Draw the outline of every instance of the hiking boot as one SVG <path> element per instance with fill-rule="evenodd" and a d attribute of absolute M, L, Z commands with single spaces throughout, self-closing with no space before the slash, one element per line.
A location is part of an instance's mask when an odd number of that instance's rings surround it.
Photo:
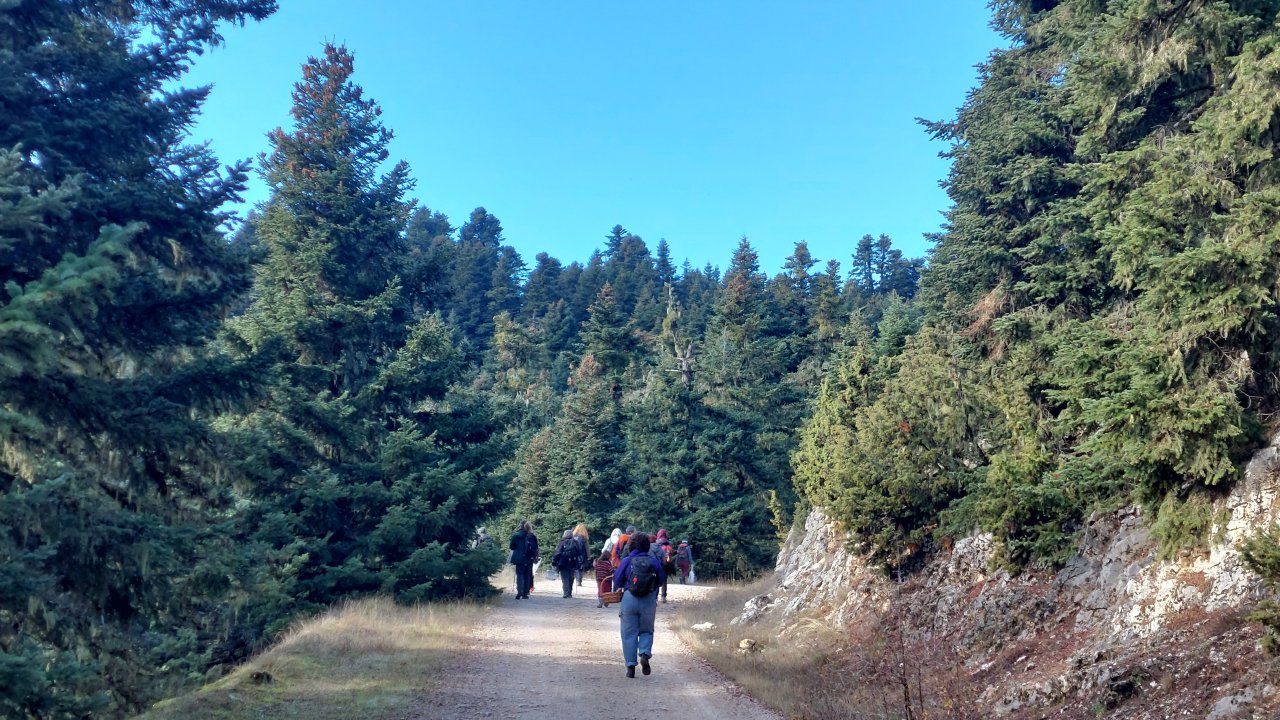
<path fill-rule="evenodd" d="M 639 657 L 642 669 L 642 673 L 647 676 L 651 674 L 651 669 L 649 661 L 651 656 L 647 654 L 640 654 Z"/>
<path fill-rule="evenodd" d="M 598 608 L 602 608 L 604 607 L 603 602 L 602 600 L 598 600 L 597 606 Z"/>
<path fill-rule="evenodd" d="M 627 666 L 626 673 L 627 678 L 635 678 L 635 666 Z"/>
<path fill-rule="evenodd" d="M 667 598 L 665 595 L 661 597 L 661 601 L 663 604 L 667 603 Z"/>

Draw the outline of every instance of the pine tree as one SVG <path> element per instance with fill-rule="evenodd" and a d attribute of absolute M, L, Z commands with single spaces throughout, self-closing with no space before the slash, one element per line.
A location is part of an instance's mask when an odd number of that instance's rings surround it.
<path fill-rule="evenodd" d="M 585 355 L 593 357 L 599 374 L 616 382 L 639 360 L 641 348 L 640 343 L 630 325 L 628 319 L 617 303 L 612 286 L 606 282 L 590 307 L 590 316 L 582 328 L 580 337 Z"/>
<path fill-rule="evenodd" d="M 323 57 L 309 59 L 293 92 L 295 127 L 271 133 L 272 151 L 262 162 L 272 193 L 257 230 L 270 251 L 257 276 L 255 304 L 233 324 L 229 340 L 255 350 L 281 344 L 276 384 L 261 409 L 227 421 L 241 435 L 251 505 L 242 518 L 246 541 L 262 546 L 270 564 L 269 590 L 256 599 L 251 618 L 267 618 L 267 632 L 282 627 L 293 614 L 348 597 L 384 590 L 407 601 L 487 592 L 486 576 L 496 568 L 497 555 L 467 551 L 473 533 L 498 507 L 504 495 L 485 402 L 454 387 L 462 365 L 452 335 L 437 315 L 416 316 L 396 273 L 409 250 L 404 234 L 413 207 L 403 199 L 411 183 L 403 162 L 381 174 L 391 134 L 379 121 L 380 109 L 351 80 L 354 58 L 345 48 L 326 45 Z"/>
<path fill-rule="evenodd" d="M 625 472 L 622 464 L 625 442 L 621 428 L 622 417 L 615 384 L 591 355 L 587 355 L 575 370 L 571 380 L 572 389 L 564 398 L 560 413 L 553 425 L 536 438 L 522 458 L 518 482 L 520 499 L 515 512 L 530 519 L 539 527 L 549 528 L 558 533 L 580 522 L 591 528 L 611 527 L 620 522 L 620 498 L 625 488 Z"/>
<path fill-rule="evenodd" d="M 176 87 L 194 56 L 220 41 L 219 25 L 264 18 L 275 9 L 270 0 L 80 3 L 35 0 L 7 7 L 0 28 L 0 74 L 5 78 L 0 120 L 0 446 L 0 715 L 17 718 L 118 717 L 156 700 L 159 686 L 200 670 L 206 647 L 220 630 L 207 614 L 219 591 L 198 580 L 203 539 L 228 498 L 219 480 L 223 443 L 208 427 L 211 410 L 244 399 L 257 367 L 231 365 L 203 349 L 217 324 L 248 284 L 246 257 L 226 244 L 220 228 L 230 219 L 220 208 L 244 188 L 244 162 L 221 174 L 209 148 L 187 144 L 186 133 L 208 90 Z"/>

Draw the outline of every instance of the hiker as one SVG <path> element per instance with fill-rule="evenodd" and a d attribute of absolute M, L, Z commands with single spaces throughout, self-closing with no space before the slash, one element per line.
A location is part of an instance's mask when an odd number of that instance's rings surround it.
<path fill-rule="evenodd" d="M 636 533 L 636 529 L 634 525 L 629 525 L 625 531 L 619 536 L 618 540 L 614 545 L 611 552 L 611 560 L 616 568 L 624 557 L 629 553 L 629 542 L 632 536 Z"/>
<path fill-rule="evenodd" d="M 579 523 L 573 530 L 573 536 L 579 545 L 581 562 L 575 570 L 575 574 L 577 579 L 577 584 L 580 588 L 583 582 L 584 572 L 592 568 L 592 559 L 590 554 L 588 532 L 585 523 Z"/>
<path fill-rule="evenodd" d="M 674 555 L 666 529 L 659 530 L 650 547 L 650 555 L 661 565 L 663 572 L 663 580 L 660 590 L 661 602 L 665 604 L 667 600 L 667 578 L 677 570 L 674 561 Z"/>
<path fill-rule="evenodd" d="M 675 552 L 675 563 L 679 573 L 681 584 L 686 584 L 689 580 L 692 571 L 693 559 L 691 547 L 687 539 L 681 541 Z"/>
<path fill-rule="evenodd" d="M 575 573 L 582 563 L 580 544 L 573 535 L 573 531 L 566 529 L 552 559 L 552 564 L 559 572 L 562 583 L 564 598 L 571 598 Z"/>
<path fill-rule="evenodd" d="M 597 588 L 598 608 L 604 607 L 603 598 L 603 594 L 612 590 L 614 567 L 610 558 L 610 553 L 607 549 L 602 551 L 594 563 L 595 576 Z"/>
<path fill-rule="evenodd" d="M 644 675 L 649 675 L 657 600 L 657 591 L 664 579 L 662 568 L 649 554 L 650 542 L 648 534 L 636 533 L 631 539 L 631 549 L 615 571 L 613 582 L 614 589 L 624 589 L 620 613 L 622 646 L 627 678 L 634 678 L 638 658 Z"/>
<path fill-rule="evenodd" d="M 533 532 L 530 521 L 523 520 L 517 531 L 512 537 L 509 544 L 510 554 L 510 562 L 516 567 L 516 599 L 528 599 L 533 585 L 533 567 L 540 555 L 537 539 Z"/>
<path fill-rule="evenodd" d="M 605 542 L 602 548 L 602 552 L 610 553 L 611 558 L 612 560 L 612 551 L 619 539 L 622 532 L 620 528 L 615 527 L 610 536 Z"/>
<path fill-rule="evenodd" d="M 478 527 L 476 533 L 476 535 L 472 542 L 472 549 L 479 549 L 491 543 L 493 538 L 487 533 L 486 527 Z"/>

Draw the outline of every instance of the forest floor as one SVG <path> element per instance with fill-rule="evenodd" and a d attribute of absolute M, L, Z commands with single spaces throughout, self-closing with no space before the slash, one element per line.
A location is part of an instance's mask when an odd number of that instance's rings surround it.
<path fill-rule="evenodd" d="M 599 609 L 590 579 L 569 598 L 562 598 L 561 582 L 539 575 L 529 601 L 516 601 L 509 587 L 491 603 L 401 608 L 386 600 L 358 601 L 301 624 L 273 648 L 199 691 L 160 703 L 141 720 L 247 720 L 251 718 L 281 718 L 385 720 L 459 720 L 475 718 L 519 718 L 527 720 L 560 720 L 567 715 L 625 720 L 666 716 L 702 720 L 732 717 L 736 720 L 777 720 L 778 716 L 760 705 L 690 651 L 670 627 L 675 610 L 715 591 L 708 587 L 670 585 L 667 604 L 659 604 L 651 675 L 627 679 L 621 652 L 617 605 Z M 494 581 L 506 584 L 509 572 Z"/>

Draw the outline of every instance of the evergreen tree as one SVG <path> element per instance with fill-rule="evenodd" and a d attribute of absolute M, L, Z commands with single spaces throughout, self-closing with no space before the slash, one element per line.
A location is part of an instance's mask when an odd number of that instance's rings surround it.
<path fill-rule="evenodd" d="M 685 325 L 691 336 L 700 336 L 705 332 L 720 292 L 720 274 L 718 270 L 709 265 L 700 270 L 692 268 L 686 260 L 676 286 L 676 297 L 681 306 Z"/>
<path fill-rule="evenodd" d="M 677 271 L 671 259 L 669 243 L 664 239 L 660 239 L 656 249 L 655 270 L 655 281 L 658 288 L 674 287 L 677 279 Z"/>
<path fill-rule="evenodd" d="M 703 534 L 733 539 L 711 556 L 703 554 L 703 562 L 721 572 L 748 573 L 773 552 L 776 533 L 768 503 L 780 494 L 789 508 L 793 496 L 787 459 L 793 445 L 793 429 L 799 421 L 799 400 L 793 386 L 783 381 L 789 371 L 785 344 L 775 333 L 781 325 L 754 250 L 744 237 L 737 247 L 699 354 L 699 390 L 703 394 L 697 443 L 706 466 L 701 482 L 701 502 L 693 520 Z"/>
<path fill-rule="evenodd" d="M 844 306 L 844 298 L 840 295 L 841 274 L 839 262 L 832 258 L 826 265 L 825 272 L 814 275 L 812 280 L 813 294 L 813 309 L 809 319 L 811 326 L 809 332 L 813 345 L 813 354 L 821 361 L 825 361 L 840 336 L 840 330 L 847 317 L 847 311 Z"/>
<path fill-rule="evenodd" d="M 571 377 L 571 391 L 565 396 L 559 416 L 550 428 L 534 440 L 533 446 L 522 458 L 518 484 L 521 499 L 516 512 L 557 533 L 581 522 L 592 528 L 611 527 L 621 521 L 619 499 L 625 487 L 625 474 L 622 462 L 625 444 L 621 428 L 622 416 L 615 385 L 591 355 L 586 355 Z"/>
<path fill-rule="evenodd" d="M 612 285 L 605 283 L 590 308 L 590 316 L 580 332 L 585 354 L 594 358 L 596 373 L 617 382 L 623 374 L 637 362 L 641 349 L 640 344 L 615 298 Z"/>
<path fill-rule="evenodd" d="M 401 272 L 405 289 L 418 313 L 438 311 L 447 313 L 451 303 L 449 279 L 455 266 L 455 245 L 452 239 L 454 229 L 445 214 L 420 207 L 414 210 L 405 233 L 408 254 Z"/>
<path fill-rule="evenodd" d="M 391 134 L 379 121 L 380 110 L 352 81 L 353 57 L 345 48 L 326 45 L 323 57 L 309 59 L 293 94 L 295 127 L 271 133 L 272 151 L 263 161 L 263 172 L 273 191 L 257 230 L 270 252 L 257 277 L 255 305 L 233 324 L 229 341 L 254 350 L 281 343 L 280 360 L 269 401 L 250 414 L 226 420 L 241 435 L 251 505 L 243 513 L 245 540 L 263 547 L 270 576 L 251 604 L 245 623 L 261 623 L 268 632 L 285 626 L 292 615 L 347 597 L 381 591 L 409 600 L 487 592 L 487 578 L 499 561 L 497 554 L 467 551 L 474 530 L 500 506 L 503 484 L 495 470 L 501 458 L 490 445 L 491 424 L 484 402 L 451 386 L 461 376 L 453 336 L 436 315 L 416 316 L 396 273 L 409 250 L 403 233 L 413 208 L 403 199 L 410 184 L 407 165 L 400 163 L 381 174 Z"/>
<path fill-rule="evenodd" d="M 146 707 L 164 686 L 201 670 L 207 647 L 221 630 L 208 612 L 221 598 L 198 574 L 206 539 L 228 500 L 219 472 L 225 447 L 207 425 L 212 411 L 246 395 L 258 367 L 230 365 L 202 348 L 247 283 L 247 257 L 224 241 L 220 229 L 229 218 L 219 209 L 243 190 L 246 163 L 234 164 L 224 176 L 208 146 L 186 144 L 186 134 L 208 90 L 176 87 L 194 56 L 220 41 L 219 25 L 264 18 L 275 9 L 271 0 L 70 3 L 34 0 L 6 7 L 0 27 L 0 72 L 4 85 L 0 116 L 0 528 L 0 715 L 16 718 L 116 717 Z"/>
<path fill-rule="evenodd" d="M 450 310 L 449 316 L 479 352 L 487 347 L 493 332 L 493 318 L 501 312 L 516 313 L 519 309 L 519 286 L 524 265 L 513 248 L 505 245 L 500 220 L 482 207 L 474 210 L 466 223 L 459 229 L 459 240 L 454 252 Z"/>
<path fill-rule="evenodd" d="M 563 267 L 560 261 L 541 251 L 535 257 L 535 265 L 523 287 L 524 303 L 522 309 L 521 317 L 527 319 L 544 316 L 549 312 L 553 304 L 565 298 L 561 281 Z"/>

